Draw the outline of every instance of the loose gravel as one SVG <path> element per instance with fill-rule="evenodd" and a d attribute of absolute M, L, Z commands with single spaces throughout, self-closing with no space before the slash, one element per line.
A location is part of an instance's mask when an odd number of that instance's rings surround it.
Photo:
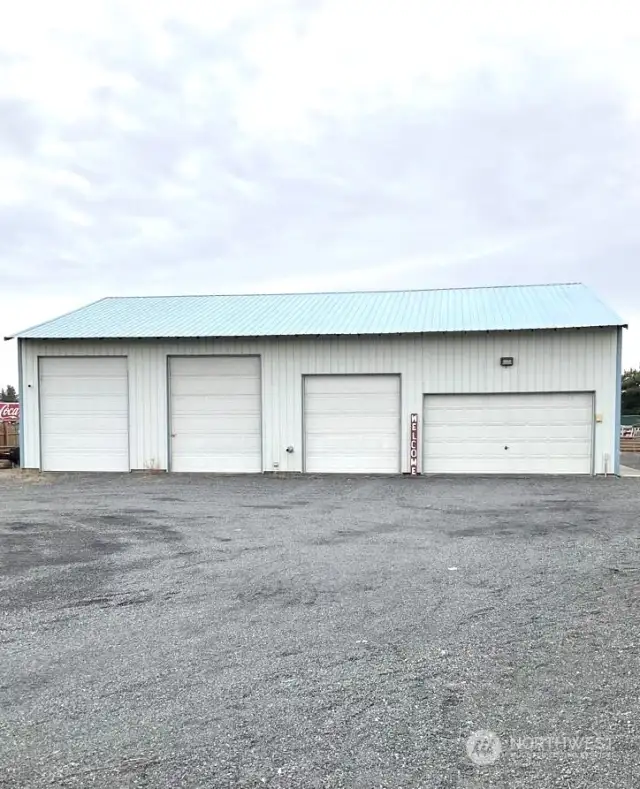
<path fill-rule="evenodd" d="M 0 787 L 126 787 L 322 789 L 580 788 L 639 787 L 640 479 L 292 478 L 127 475 L 4 476 L 0 474 Z M 471 739 L 481 729 L 496 735 Z"/>

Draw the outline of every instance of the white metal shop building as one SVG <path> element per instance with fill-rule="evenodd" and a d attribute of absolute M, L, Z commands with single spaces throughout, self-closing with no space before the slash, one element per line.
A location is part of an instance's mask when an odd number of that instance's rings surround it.
<path fill-rule="evenodd" d="M 108 298 L 17 334 L 21 401 L 21 454 L 23 467 L 51 471 L 124 472 L 142 470 L 227 473 L 279 472 L 393 474 L 618 474 L 622 320 L 581 283 L 468 289 L 381 292 Z"/>

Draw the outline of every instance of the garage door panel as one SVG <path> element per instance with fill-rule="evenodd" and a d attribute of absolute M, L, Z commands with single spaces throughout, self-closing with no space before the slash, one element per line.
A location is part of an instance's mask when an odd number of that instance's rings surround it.
<path fill-rule="evenodd" d="M 192 375 L 184 377 L 177 375 L 173 382 L 173 392 L 174 396 L 201 397 L 206 398 L 210 397 L 247 396 L 253 396 L 260 393 L 260 379 L 255 375 L 251 377 L 247 376 L 234 376 L 227 375 L 216 377 L 204 377 L 198 378 Z"/>
<path fill-rule="evenodd" d="M 345 375 L 341 376 L 310 376 L 305 379 L 304 396 L 305 454 L 305 470 L 314 473 L 395 473 L 399 471 L 399 453 L 400 389 L 398 376 Z"/>
<path fill-rule="evenodd" d="M 219 450 L 231 451 L 236 454 L 242 449 L 246 447 L 250 447 L 256 450 L 260 449 L 260 433 L 235 432 L 231 431 L 225 432 L 216 431 L 208 433 L 203 432 L 193 436 L 189 440 L 189 450 L 197 452 L 210 451 L 212 446 Z"/>
<path fill-rule="evenodd" d="M 173 412 L 175 418 L 199 418 L 210 419 L 215 416 L 222 417 L 227 416 L 259 416 L 260 412 L 259 403 L 259 394 L 257 393 L 249 398 L 243 395 L 222 397 L 212 397 L 208 398 L 200 396 L 190 398 L 183 396 L 174 399 Z"/>
<path fill-rule="evenodd" d="M 218 464 L 212 468 L 212 454 L 208 451 L 198 453 L 181 454 L 179 462 L 179 468 L 173 470 L 180 473 L 216 473 L 251 474 L 259 472 L 254 463 L 242 452 L 236 454 L 229 452 L 225 452 L 223 457 L 217 458 Z"/>
<path fill-rule="evenodd" d="M 571 393 L 559 394 L 537 393 L 536 394 L 434 395 L 425 395 L 423 425 L 423 472 L 428 473 L 532 473 L 590 474 L 592 465 L 593 399 L 590 393 Z"/>
<path fill-rule="evenodd" d="M 103 449 L 97 450 L 84 450 L 82 454 L 82 467 L 79 467 L 78 461 L 79 453 L 77 449 L 72 449 L 67 452 L 60 451 L 56 455 L 55 465 L 49 467 L 43 466 L 43 471 L 68 472 L 86 472 L 119 473 L 126 470 L 119 465 L 115 463 L 113 458 L 105 463 L 105 452 Z"/>
<path fill-rule="evenodd" d="M 71 452 L 76 451 L 80 453 L 103 453 L 108 454 L 121 449 L 123 441 L 128 439 L 126 431 L 114 432 L 110 427 L 106 427 L 101 430 L 97 429 L 90 435 L 82 435 L 79 431 L 69 436 L 59 435 L 56 440 L 56 450 L 59 452 L 67 451 Z"/>
<path fill-rule="evenodd" d="M 440 452 L 452 457 L 455 453 L 458 457 L 475 457 L 486 458 L 493 457 L 513 460 L 516 456 L 525 458 L 535 456 L 548 457 L 552 451 L 555 457 L 561 456 L 582 457 L 584 453 L 583 446 L 579 443 L 573 446 L 567 446 L 566 441 L 546 442 L 511 442 L 507 444 L 503 442 L 483 443 L 474 443 L 463 441 L 455 442 L 430 442 L 431 453 Z M 504 450 L 506 445 L 509 450 Z"/>
<path fill-rule="evenodd" d="M 396 404 L 397 400 L 397 392 L 389 392 L 384 390 L 380 392 L 363 392 L 351 391 L 342 393 L 334 390 L 327 392 L 317 391 L 311 384 L 312 388 L 306 393 L 310 396 L 321 396 L 327 405 L 334 404 L 342 404 L 357 403 L 363 400 L 372 400 L 378 402 L 387 402 L 391 404 Z"/>
<path fill-rule="evenodd" d="M 580 457 L 584 456 L 584 445 L 582 441 L 577 441 L 571 444 L 564 440 L 544 441 L 538 439 L 525 442 L 515 441 L 508 444 L 508 455 L 512 458 L 516 456 L 520 456 L 524 458 L 531 456 L 535 456 L 548 457 L 551 453 L 554 457 Z"/>
<path fill-rule="evenodd" d="M 42 419 L 58 420 L 61 428 L 55 431 L 58 442 L 67 438 L 73 441 L 91 440 L 91 436 L 95 434 L 124 436 L 128 434 L 128 426 L 121 417 L 120 413 L 81 416 L 69 418 L 68 412 L 59 411 L 41 415 Z M 62 428 L 68 424 L 73 424 L 73 429 L 66 433 Z"/>
<path fill-rule="evenodd" d="M 324 455 L 318 456 L 311 455 L 307 457 L 308 473 L 329 474 L 359 474 L 363 473 L 372 474 L 388 474 L 397 472 L 397 467 L 391 469 L 387 459 L 376 456 L 367 457 L 359 453 L 355 455 L 342 455 L 339 466 L 330 458 Z"/>
<path fill-rule="evenodd" d="M 91 381 L 97 378 L 105 378 L 120 379 L 123 372 L 122 368 L 123 356 L 51 356 L 47 357 L 40 357 L 40 380 L 50 379 L 59 380 L 65 377 L 80 381 Z"/>
<path fill-rule="evenodd" d="M 582 426 L 586 420 L 591 420 L 591 411 L 567 412 L 558 412 L 541 409 L 518 409 L 520 421 L 524 424 L 542 426 L 557 425 L 561 426 L 573 424 Z M 436 421 L 438 413 L 442 414 L 451 422 L 460 426 L 470 427 L 475 426 L 482 427 L 491 425 L 500 426 L 505 424 L 504 414 L 506 409 L 498 409 L 490 408 L 483 414 L 481 410 L 475 410 L 470 413 L 465 413 L 460 409 L 449 410 L 441 408 L 430 409 Z M 459 412 L 455 420 L 449 420 L 449 414 Z"/>
<path fill-rule="evenodd" d="M 552 425 L 546 428 L 546 440 L 550 442 L 556 441 L 563 442 L 578 440 L 590 444 L 593 430 L 592 425 L 589 424 L 577 425 L 570 424 L 565 426 L 561 425 Z M 534 440 L 540 433 L 534 430 L 522 431 L 523 437 L 528 437 Z"/>
<path fill-rule="evenodd" d="M 332 407 L 327 407 L 325 403 L 317 408 L 319 409 L 312 414 L 313 418 L 330 418 L 337 419 L 346 417 L 358 419 L 363 419 L 367 418 L 367 414 L 374 412 L 379 416 L 387 416 L 393 418 L 398 417 L 398 407 L 397 403 L 393 405 L 376 404 L 376 401 L 368 401 L 364 399 L 350 405 L 346 404 L 341 407 L 337 404 Z"/>
<path fill-rule="evenodd" d="M 41 409 L 41 416 L 55 418 L 66 418 L 73 413 L 73 419 L 79 423 L 90 425 L 93 420 L 120 418 L 127 409 L 127 397 L 110 398 L 103 396 L 94 398 L 90 397 L 73 396 L 61 398 L 48 393 Z"/>
<path fill-rule="evenodd" d="M 109 398 L 110 394 L 120 390 L 122 381 L 120 376 L 97 377 L 93 378 L 64 376 L 59 378 L 50 375 L 41 377 L 42 382 L 46 385 L 49 396 L 54 396 L 62 398 L 76 398 L 80 395 L 84 398 Z"/>
<path fill-rule="evenodd" d="M 258 414 L 260 410 L 257 404 L 259 398 L 259 392 L 248 396 L 242 393 L 232 394 L 221 396 L 215 395 L 209 396 L 195 395 L 191 397 L 184 395 L 174 398 L 176 414 L 183 413 L 187 414 L 196 413 L 208 414 L 217 413 L 223 414 L 235 411 L 242 413 L 249 411 Z"/>
<path fill-rule="evenodd" d="M 43 357 L 40 361 L 45 364 L 44 370 L 41 366 L 40 380 L 46 383 L 50 393 L 63 395 L 69 393 L 68 386 L 71 384 L 77 387 L 77 390 L 87 394 L 99 394 L 107 390 L 113 389 L 110 383 L 122 381 L 123 370 L 115 370 L 113 366 L 118 366 L 123 357 L 102 357 L 111 368 L 108 372 L 102 371 L 92 362 L 88 363 L 85 370 L 78 366 L 75 376 L 69 366 L 61 374 L 56 367 L 56 363 L 59 357 Z M 80 362 L 84 362 L 87 357 L 78 357 Z"/>
<path fill-rule="evenodd" d="M 564 470 L 560 472 L 550 472 L 548 458 L 532 458 L 515 460 L 507 466 L 501 467 L 497 470 L 490 470 L 485 459 L 470 459 L 463 457 L 457 461 L 453 457 L 442 463 L 437 471 L 434 470 L 426 473 L 454 475 L 460 474 L 460 463 L 465 462 L 465 469 L 463 473 L 467 475 L 488 475 L 501 474 L 508 475 L 512 474 L 525 475 L 544 475 L 552 473 L 560 473 L 570 475 L 578 475 L 585 474 L 582 463 L 568 458 L 563 461 Z"/>
<path fill-rule="evenodd" d="M 183 472 L 254 473 L 262 471 L 261 446 L 261 397 L 260 358 L 251 356 L 237 357 L 202 356 L 198 357 L 174 357 L 170 359 L 171 467 L 173 471 Z"/>
<path fill-rule="evenodd" d="M 182 377 L 186 376 L 201 377 L 203 373 L 203 362 L 208 360 L 211 364 L 215 364 L 215 374 L 217 378 L 229 375 L 236 377 L 245 377 L 251 373 L 247 371 L 258 369 L 260 361 L 258 356 L 251 355 L 225 356 L 221 355 L 215 356 L 210 355 L 206 356 L 194 354 L 193 355 L 177 356 L 171 357 L 171 365 L 173 370 Z"/>
<path fill-rule="evenodd" d="M 398 375 L 367 375 L 349 374 L 347 375 L 330 375 L 308 376 L 305 382 L 305 390 L 307 395 L 320 394 L 332 394 L 342 397 L 352 394 L 359 396 L 372 396 L 387 393 L 395 397 L 398 392 Z M 372 390 L 363 390 L 363 379 L 372 382 Z"/>
<path fill-rule="evenodd" d="M 346 397 L 342 399 L 335 395 L 325 396 L 315 394 L 311 396 L 317 398 L 322 397 L 322 403 L 317 403 L 318 409 L 318 413 L 335 414 L 340 414 L 348 412 L 357 414 L 375 409 L 376 413 L 380 413 L 397 414 L 397 398 L 390 398 L 386 395 L 379 398 L 363 396 L 359 397 L 352 395 Z"/>
<path fill-rule="evenodd" d="M 349 412 L 338 412 L 335 416 L 330 412 L 307 414 L 305 418 L 305 426 L 308 434 L 315 433 L 320 434 L 327 430 L 327 421 L 335 421 L 336 416 L 341 422 L 340 433 L 351 438 L 356 437 L 364 439 L 368 436 L 375 434 L 388 435 L 390 425 L 385 418 L 394 420 L 395 431 L 397 431 L 398 410 L 397 406 L 392 412 L 382 412 L 376 415 L 364 413 L 357 414 L 357 419 L 350 420 Z M 396 441 L 395 432 L 392 439 Z"/>
<path fill-rule="evenodd" d="M 431 444 L 439 441 L 445 443 L 456 441 L 471 443 L 478 441 L 485 442 L 493 440 L 499 442 L 510 436 L 513 442 L 513 433 L 507 432 L 504 422 L 500 425 L 493 424 L 464 426 L 454 425 L 449 426 L 441 425 L 430 428 L 430 440 Z M 544 429 L 546 441 L 564 441 L 578 439 L 590 441 L 592 430 L 591 426 L 583 424 L 553 425 L 534 425 L 523 425 L 518 428 L 517 439 L 535 441 L 540 435 L 540 431 Z"/>
<path fill-rule="evenodd" d="M 586 442 L 581 439 L 571 441 L 568 447 L 566 439 L 556 439 L 544 442 L 537 440 L 525 441 L 519 440 L 515 441 L 511 440 L 477 441 L 459 439 L 439 442 L 431 440 L 429 446 L 429 454 L 450 454 L 456 446 L 461 447 L 461 454 L 469 456 L 477 455 L 482 457 L 493 454 L 502 455 L 507 452 L 511 457 L 521 452 L 524 456 L 536 453 L 541 453 L 558 455 L 562 453 L 567 454 L 584 456 Z"/>
<path fill-rule="evenodd" d="M 44 471 L 129 471 L 129 436 L 127 359 L 123 357 L 46 357 L 40 359 L 40 411 L 41 433 L 41 464 Z"/>
<path fill-rule="evenodd" d="M 241 437 L 247 435 L 253 435 L 260 436 L 260 413 L 252 411 L 244 414 L 240 413 L 226 414 L 219 415 L 218 413 L 208 414 L 199 413 L 192 415 L 186 413 L 174 416 L 172 431 L 178 435 L 191 434 L 194 440 L 200 435 L 221 435 L 229 434 Z"/>
<path fill-rule="evenodd" d="M 388 454 L 397 452 L 397 439 L 393 436 L 386 434 L 379 433 L 375 435 L 359 436 L 357 446 L 354 447 L 353 436 L 336 436 L 323 433 L 307 434 L 317 454 L 329 451 L 343 451 L 348 454 L 362 452 L 367 453 L 377 451 L 383 451 Z"/>

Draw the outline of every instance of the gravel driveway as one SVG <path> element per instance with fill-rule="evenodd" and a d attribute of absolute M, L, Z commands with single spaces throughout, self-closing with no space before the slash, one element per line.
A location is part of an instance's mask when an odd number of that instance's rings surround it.
<path fill-rule="evenodd" d="M 468 787 L 629 789 L 640 786 L 639 716 L 640 569 L 639 543 L 640 479 L 579 479 L 237 478 L 174 476 L 55 476 L 27 478 L 0 473 L 0 787 L 258 787 L 387 789 Z M 466 742 L 477 730 L 490 730 L 498 737 L 478 737 Z"/>

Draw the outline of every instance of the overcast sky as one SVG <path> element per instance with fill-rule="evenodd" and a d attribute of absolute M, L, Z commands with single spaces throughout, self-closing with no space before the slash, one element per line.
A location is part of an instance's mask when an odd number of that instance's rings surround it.
<path fill-rule="evenodd" d="M 640 365 L 640 111 L 640 15 L 633 0 L 447 0 L 237 0 L 204 4 L 201 0 L 56 0 L 24 0 L 3 17 L 0 51 L 0 327 L 2 336 L 105 295 L 427 287 L 570 281 L 586 281 L 633 325 L 626 334 L 625 363 Z M 16 381 L 15 343 L 0 345 L 0 380 Z"/>

